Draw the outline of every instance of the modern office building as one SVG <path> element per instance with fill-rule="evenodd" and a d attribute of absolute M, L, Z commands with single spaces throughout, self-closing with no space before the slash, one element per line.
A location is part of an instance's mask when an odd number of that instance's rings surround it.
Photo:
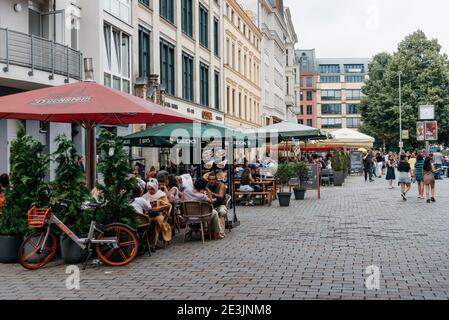
<path fill-rule="evenodd" d="M 297 123 L 309 126 L 316 127 L 316 117 L 317 91 L 318 73 L 316 67 L 316 60 L 315 49 L 305 50 L 295 50 L 295 58 L 297 71 L 300 75 L 295 86 L 295 110 L 297 117 Z"/>
<path fill-rule="evenodd" d="M 235 127 L 248 128 L 258 127 L 262 125 L 261 110 L 261 93 L 262 93 L 260 80 L 261 68 L 261 50 L 262 34 L 254 23 L 255 19 L 254 15 L 251 11 L 247 12 L 240 5 L 236 0 L 224 0 L 225 6 L 223 21 L 225 57 L 224 64 L 224 69 L 225 115 L 225 124 Z"/>
<path fill-rule="evenodd" d="M 82 63 L 83 49 L 79 25 L 81 18 L 81 11 L 77 4 L 82 1 L 58 0 L 1 0 L 0 5 L 0 96 L 41 88 L 77 82 L 83 78 Z M 32 135 L 48 146 L 48 152 L 52 153 L 57 149 L 54 140 L 57 135 L 63 133 L 74 139 L 80 149 L 83 145 L 83 136 L 82 131 L 77 125 L 41 122 L 37 121 L 23 121 L 27 133 Z M 15 139 L 19 122 L 15 120 L 0 120 L 0 172 L 10 172 L 9 159 L 11 142 Z M 48 178 L 52 180 L 54 170 L 51 170 Z"/>
<path fill-rule="evenodd" d="M 316 121 L 316 126 L 326 131 L 331 131 L 342 128 L 359 129 L 361 122 L 361 117 L 359 113 L 359 106 L 362 95 L 361 90 L 367 77 L 368 65 L 370 61 L 366 58 L 348 58 L 346 59 L 317 59 L 318 77 Z"/>

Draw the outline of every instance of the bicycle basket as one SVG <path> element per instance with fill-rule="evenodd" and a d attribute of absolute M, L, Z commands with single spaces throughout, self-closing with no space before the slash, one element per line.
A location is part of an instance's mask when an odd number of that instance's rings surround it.
<path fill-rule="evenodd" d="M 51 215 L 51 208 L 37 208 L 34 206 L 29 210 L 28 215 L 28 223 L 30 227 L 35 228 L 40 228 L 44 226 L 48 221 Z"/>

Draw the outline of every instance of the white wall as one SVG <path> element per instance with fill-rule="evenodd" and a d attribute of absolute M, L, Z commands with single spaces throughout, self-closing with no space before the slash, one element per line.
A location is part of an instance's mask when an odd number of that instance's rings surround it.
<path fill-rule="evenodd" d="M 28 0 L 0 0 L 0 27 L 5 28 L 9 28 L 9 29 L 25 33 L 28 33 Z M 19 3 L 22 7 L 22 9 L 19 13 L 14 11 L 14 4 Z"/>

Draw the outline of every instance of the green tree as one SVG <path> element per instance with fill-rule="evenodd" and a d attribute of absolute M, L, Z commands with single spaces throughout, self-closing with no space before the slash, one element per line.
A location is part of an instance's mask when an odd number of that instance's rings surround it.
<path fill-rule="evenodd" d="M 399 139 L 399 72 L 401 72 L 402 88 L 402 124 L 403 130 L 410 130 L 410 141 L 405 141 L 408 148 L 420 146 L 416 140 L 416 123 L 418 115 L 418 106 L 424 104 L 432 104 L 436 106 L 436 120 L 438 121 L 440 142 L 447 144 L 449 140 L 449 61 L 447 55 L 441 53 L 441 47 L 436 39 L 428 40 L 423 31 L 417 31 L 404 39 L 398 46 L 398 51 L 391 55 L 387 53 L 381 53 L 375 56 L 370 64 L 368 72 L 369 78 L 362 90 L 366 97 L 362 99 L 360 110 L 363 121 L 361 131 L 374 136 L 379 144 L 385 143 L 392 146 L 397 146 Z"/>
<path fill-rule="evenodd" d="M 104 224 L 115 222 L 121 222 L 135 227 L 135 212 L 130 203 L 131 192 L 136 184 L 136 179 L 130 175 L 131 169 L 131 165 L 128 158 L 128 155 L 124 148 L 123 139 L 119 137 L 115 137 L 109 131 L 102 129 L 100 133 L 100 139 L 98 146 L 100 159 L 98 167 L 99 172 L 104 176 L 104 184 L 98 184 L 97 187 L 103 199 L 107 201 L 107 207 L 99 212 L 98 221 Z"/>
<path fill-rule="evenodd" d="M 45 146 L 34 138 L 26 134 L 24 126 L 20 124 L 17 138 L 12 142 L 10 159 L 11 169 L 10 181 L 11 187 L 5 192 L 5 203 L 0 228 L 0 234 L 9 235 L 18 235 L 23 236 L 28 232 L 27 215 L 30 208 L 34 206 L 41 207 L 47 207 L 49 202 L 48 195 L 48 186 L 43 180 L 48 171 L 49 158 L 45 151 Z"/>
<path fill-rule="evenodd" d="M 82 204 L 87 198 L 89 194 L 86 185 L 85 177 L 80 168 L 77 162 L 79 156 L 72 141 L 67 139 L 66 135 L 58 135 L 55 140 L 58 145 L 57 151 L 53 154 L 54 160 L 57 164 L 56 174 L 56 178 L 53 185 L 53 202 L 55 203 L 61 200 L 68 200 L 67 206 L 55 206 L 55 212 L 60 219 L 76 234 L 80 234 L 88 231 L 89 225 L 89 220 L 88 216 L 81 213 L 80 208 Z"/>

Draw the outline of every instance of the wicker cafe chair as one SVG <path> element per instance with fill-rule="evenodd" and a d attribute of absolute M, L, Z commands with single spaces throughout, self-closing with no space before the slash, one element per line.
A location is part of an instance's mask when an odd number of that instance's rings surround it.
<path fill-rule="evenodd" d="M 199 224 L 200 226 L 201 235 L 203 244 L 204 244 L 204 229 L 208 222 L 212 214 L 213 208 L 211 204 L 206 202 L 194 201 L 189 201 L 182 203 L 181 208 L 183 217 L 187 220 L 187 224 L 190 229 L 190 225 Z M 187 228 L 185 228 L 183 239 L 183 242 L 185 242 L 187 232 Z M 209 238 L 211 239 L 211 233 L 210 228 L 208 225 Z M 191 232 L 191 229 L 188 231 Z"/>
<path fill-rule="evenodd" d="M 151 220 L 149 216 L 145 214 L 137 213 L 136 219 L 137 233 L 138 238 L 139 242 L 139 244 L 143 249 L 146 245 L 148 252 L 149 256 L 151 256 L 150 234 L 150 230 Z"/>

